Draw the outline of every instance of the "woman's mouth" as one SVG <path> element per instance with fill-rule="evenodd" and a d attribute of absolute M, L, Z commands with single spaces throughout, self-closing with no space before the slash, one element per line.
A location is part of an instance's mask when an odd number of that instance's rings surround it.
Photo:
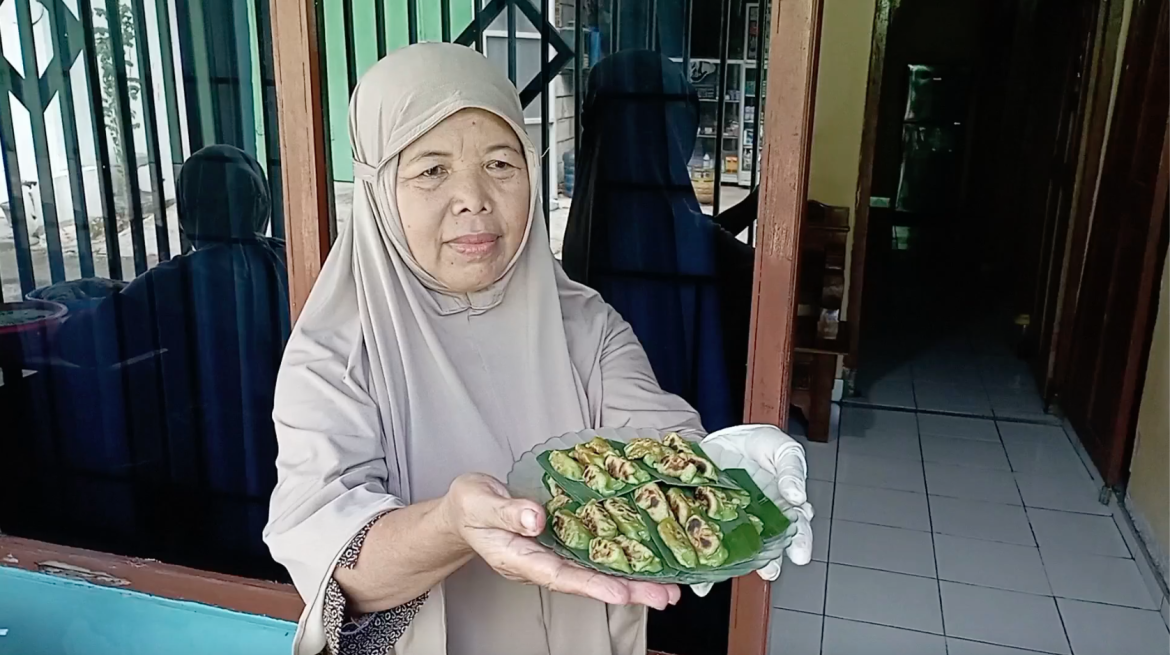
<path fill-rule="evenodd" d="M 472 234 L 465 235 L 449 241 L 447 245 L 457 252 L 467 257 L 477 258 L 490 254 L 495 248 L 500 239 L 499 235 L 487 233 Z"/>

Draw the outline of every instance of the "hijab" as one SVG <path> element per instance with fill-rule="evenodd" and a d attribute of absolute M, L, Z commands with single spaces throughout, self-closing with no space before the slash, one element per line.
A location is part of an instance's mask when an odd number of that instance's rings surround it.
<path fill-rule="evenodd" d="M 191 155 L 181 167 L 177 185 L 177 202 L 182 232 L 196 249 L 213 244 L 255 240 L 267 231 L 271 214 L 270 194 L 264 172 L 258 161 L 247 153 L 233 146 L 218 144 L 205 147 Z"/>
<path fill-rule="evenodd" d="M 554 436 L 604 424 L 702 430 L 692 409 L 658 388 L 630 331 L 594 292 L 569 280 L 553 259 L 544 222 L 539 219 L 540 155 L 525 133 L 522 109 L 515 89 L 487 58 L 464 46 L 431 43 L 400 49 L 373 66 L 357 85 L 350 105 L 350 134 L 356 176 L 353 217 L 333 247 L 290 339 L 278 381 L 274 416 L 279 444 L 278 477 L 265 536 L 276 560 L 285 565 L 307 604 L 295 644 L 296 653 L 314 653 L 323 645 L 322 596 L 339 555 L 356 533 L 385 510 L 442 496 L 457 475 L 479 471 L 503 480 L 518 457 Z M 395 199 L 398 157 L 406 146 L 452 114 L 473 107 L 493 113 L 509 123 L 522 145 L 531 192 L 526 235 L 515 257 L 500 278 L 485 289 L 469 294 L 454 293 L 425 271 L 410 253 Z M 631 655 L 644 651 L 644 610 L 602 604 L 504 580 L 477 558 L 433 589 L 394 653 Z"/>
<path fill-rule="evenodd" d="M 583 135 L 577 169 L 579 177 L 564 240 L 564 268 L 573 279 L 593 287 L 629 321 L 644 345 L 658 380 L 666 390 L 682 396 L 700 411 L 705 425 L 713 430 L 736 424 L 739 418 L 725 361 L 715 244 L 717 226 L 703 213 L 692 186 L 688 166 L 694 150 L 699 122 L 699 98 L 680 67 L 659 53 L 647 51 L 621 51 L 601 61 L 591 72 L 582 123 Z"/>

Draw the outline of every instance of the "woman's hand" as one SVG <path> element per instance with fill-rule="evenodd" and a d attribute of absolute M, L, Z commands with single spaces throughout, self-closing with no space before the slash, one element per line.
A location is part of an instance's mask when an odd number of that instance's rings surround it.
<path fill-rule="evenodd" d="M 559 592 L 588 597 L 610 604 L 642 604 L 661 610 L 680 599 L 680 589 L 675 585 L 663 585 L 634 581 L 608 576 L 586 569 L 560 557 L 532 540 L 544 529 L 545 511 L 539 504 L 528 500 L 511 498 L 504 485 L 490 476 L 479 474 L 467 474 L 455 479 L 443 501 L 443 511 L 450 530 L 500 575 L 510 580 L 534 584 Z"/>

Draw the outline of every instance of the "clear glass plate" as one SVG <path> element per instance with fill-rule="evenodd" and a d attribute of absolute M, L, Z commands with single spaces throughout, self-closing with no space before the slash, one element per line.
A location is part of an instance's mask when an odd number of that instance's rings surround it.
<path fill-rule="evenodd" d="M 543 505 L 552 498 L 543 483 L 544 471 L 536 459 L 539 454 L 550 449 L 565 450 L 598 436 L 604 439 L 628 442 L 634 438 L 645 437 L 659 440 L 668 433 L 656 429 L 622 428 L 603 428 L 570 433 L 550 439 L 522 455 L 507 476 L 506 484 L 512 496 L 527 498 Z M 584 566 L 620 577 L 664 583 L 693 584 L 709 582 L 720 582 L 756 571 L 781 556 L 795 534 L 796 526 L 792 523 L 784 534 L 764 541 L 762 549 L 753 559 L 710 571 L 681 572 L 671 576 L 647 576 L 622 574 L 593 566 L 588 562 L 576 562 Z M 715 444 L 703 444 L 702 448 L 720 469 L 744 469 L 772 502 L 782 507 L 778 484 L 774 475 L 761 468 L 753 461 L 739 453 L 727 450 Z M 568 551 L 557 543 L 553 549 L 564 557 Z"/>

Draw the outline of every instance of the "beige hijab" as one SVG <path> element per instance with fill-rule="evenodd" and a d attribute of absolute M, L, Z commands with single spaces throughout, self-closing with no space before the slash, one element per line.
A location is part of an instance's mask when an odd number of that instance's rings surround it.
<path fill-rule="evenodd" d="M 350 106 L 351 143 L 359 182 L 355 185 L 353 218 L 334 246 L 287 347 L 278 382 L 274 416 L 279 444 L 278 483 L 265 536 L 275 558 L 287 567 L 307 606 L 294 644 L 297 655 L 317 653 L 324 643 L 321 611 L 324 588 L 344 547 L 365 524 L 389 509 L 443 495 L 457 475 L 479 471 L 504 479 L 518 456 L 554 435 L 602 425 L 702 429 L 692 408 L 658 388 L 644 354 L 629 328 L 593 291 L 569 281 L 551 255 L 545 224 L 539 217 L 540 158 L 523 129 L 523 113 L 514 87 L 484 57 L 467 47 L 445 44 L 421 44 L 397 51 L 374 66 L 359 83 Z M 526 240 L 505 275 L 491 287 L 470 295 L 454 294 L 420 268 L 407 247 L 394 194 L 398 157 L 403 148 L 447 117 L 464 108 L 481 108 L 503 117 L 517 132 L 527 160 L 532 196 Z M 393 652 L 460 655 L 630 655 L 644 653 L 645 612 L 637 608 L 620 608 L 506 581 L 475 559 L 436 588 Z"/>

